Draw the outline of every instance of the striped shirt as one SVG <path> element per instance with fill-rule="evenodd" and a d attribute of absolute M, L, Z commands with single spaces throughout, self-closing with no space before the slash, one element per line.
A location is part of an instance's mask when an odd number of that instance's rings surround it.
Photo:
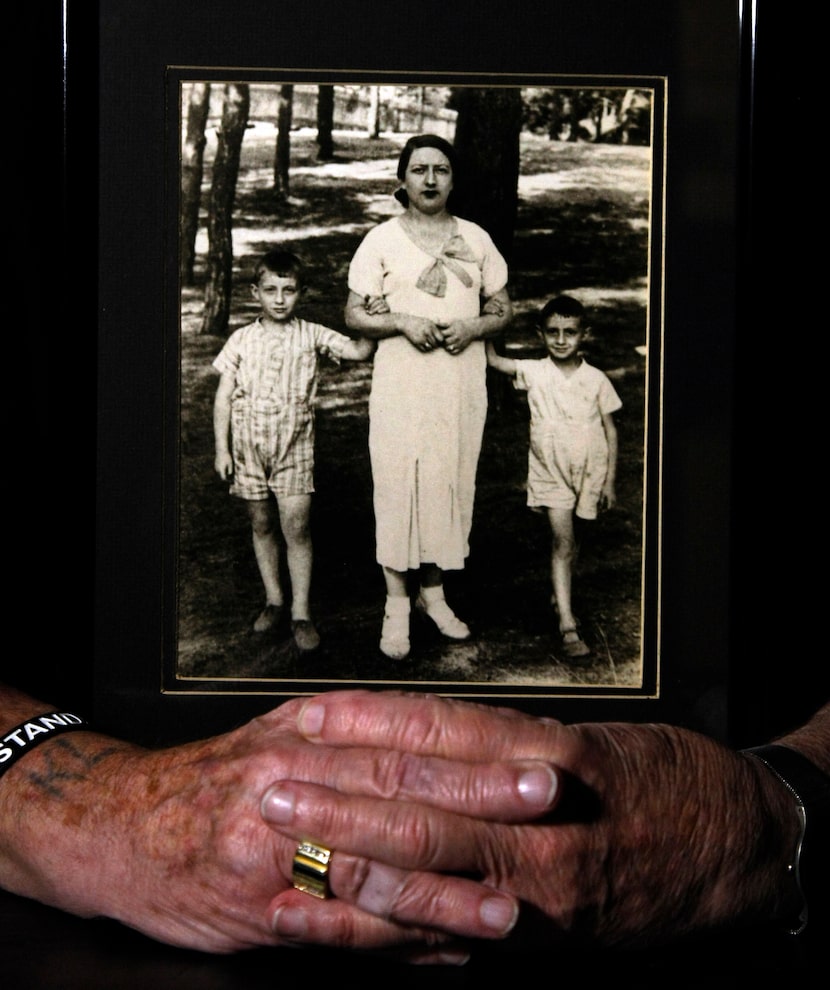
<path fill-rule="evenodd" d="M 318 357 L 323 354 L 338 363 L 350 338 L 322 325 L 295 318 L 281 326 L 267 327 L 259 319 L 237 330 L 230 336 L 213 362 L 213 367 L 222 374 L 233 374 L 234 384 L 231 399 L 231 434 L 234 464 L 234 478 L 230 492 L 244 498 L 259 499 L 266 497 L 269 489 L 278 495 L 304 494 L 314 490 L 314 404 L 318 381 Z"/>

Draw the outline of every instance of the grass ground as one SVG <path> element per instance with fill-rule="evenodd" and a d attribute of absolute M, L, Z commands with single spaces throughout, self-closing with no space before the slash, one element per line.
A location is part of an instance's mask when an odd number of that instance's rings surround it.
<path fill-rule="evenodd" d="M 582 550 L 574 588 L 575 606 L 593 653 L 588 664 L 576 666 L 564 660 L 549 603 L 549 536 L 546 520 L 524 506 L 528 419 L 524 396 L 495 386 L 484 438 L 469 562 L 465 571 L 447 575 L 448 598 L 475 631 L 471 643 L 447 645 L 428 629 L 415 625 L 411 659 L 392 663 L 377 650 L 384 586 L 375 561 L 366 411 L 372 364 L 323 365 L 317 417 L 316 489 L 312 520 L 316 559 L 311 601 L 324 644 L 313 659 L 298 660 L 286 635 L 265 639 L 250 630 L 263 599 L 244 510 L 213 472 L 212 403 L 217 380 L 210 363 L 225 339 L 200 333 L 205 235 L 198 237 L 196 284 L 183 290 L 181 305 L 181 391 L 179 541 L 177 565 L 176 661 L 178 677 L 200 691 L 239 681 L 235 688 L 281 692 L 333 682 L 398 684 L 456 694 L 527 689 L 531 692 L 640 686 L 642 675 L 643 486 L 646 361 L 636 349 L 646 344 L 650 158 L 646 148 L 560 144 L 526 135 L 523 139 L 519 210 L 509 286 L 516 314 L 506 342 L 516 353 L 535 354 L 534 311 L 554 292 L 574 292 L 593 309 L 595 333 L 587 358 L 609 374 L 621 396 L 618 506 L 595 523 Z M 254 317 L 246 280 L 253 258 L 276 243 L 289 243 L 308 263 L 310 289 L 302 304 L 305 316 L 341 330 L 348 261 L 365 230 L 398 209 L 393 199 L 395 161 L 403 138 L 337 134 L 335 160 L 318 163 L 313 132 L 292 134 L 291 198 L 278 208 L 270 195 L 274 129 L 258 124 L 245 137 L 234 219 L 235 289 L 229 332 Z"/>

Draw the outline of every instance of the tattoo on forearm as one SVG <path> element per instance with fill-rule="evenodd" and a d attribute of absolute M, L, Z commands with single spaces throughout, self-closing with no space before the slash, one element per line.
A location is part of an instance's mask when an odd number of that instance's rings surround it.
<path fill-rule="evenodd" d="M 83 781 L 94 767 L 109 756 L 118 751 L 118 747 L 107 746 L 94 752 L 78 747 L 70 737 L 60 737 L 55 739 L 51 746 L 44 748 L 41 754 L 44 766 L 40 771 L 31 769 L 27 775 L 30 782 L 53 798 L 62 798 L 67 797 L 61 787 L 62 783 Z"/>

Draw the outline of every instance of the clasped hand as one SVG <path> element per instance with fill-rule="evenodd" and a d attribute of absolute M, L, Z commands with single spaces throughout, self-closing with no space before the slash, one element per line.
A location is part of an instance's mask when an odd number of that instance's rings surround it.
<path fill-rule="evenodd" d="M 714 741 L 686 730 L 660 725 L 590 724 L 572 726 L 486 705 L 401 692 L 340 691 L 291 700 L 229 733 L 163 750 L 149 750 L 88 731 L 43 751 L 44 769 L 35 779 L 18 772 L 6 781 L 4 815 L 15 824 L 15 854 L 0 856 L 0 886 L 83 916 L 105 915 L 165 942 L 215 953 L 290 943 L 393 952 L 414 962 L 461 962 L 480 940 L 501 940 L 509 945 L 572 936 L 597 945 L 637 945 L 715 926 L 738 917 L 770 917 L 795 836 L 770 824 L 793 820 L 790 793 L 768 794 L 755 766 Z M 293 856 L 304 839 L 332 848 L 329 900 L 314 899 L 292 886 Z"/>
<path fill-rule="evenodd" d="M 327 943 L 347 903 L 398 926 L 417 926 L 456 936 L 542 940 L 567 937 L 599 945 L 637 946 L 713 928 L 748 914 L 769 912 L 778 884 L 782 851 L 762 825 L 769 817 L 752 766 L 719 743 L 690 731 L 665 725 L 589 724 L 573 726 L 468 702 L 387 692 L 334 692 L 306 701 L 298 714 L 299 732 L 319 745 L 343 747 L 366 760 L 366 747 L 377 747 L 371 773 L 349 774 L 349 794 L 311 781 L 282 780 L 267 790 L 262 803 L 263 816 L 278 833 L 294 841 L 310 835 L 335 850 L 331 871 L 335 900 L 317 904 L 293 890 L 278 896 L 270 907 L 277 910 L 276 931 L 281 931 L 280 911 L 288 907 L 293 931 L 281 933 L 304 943 Z M 505 901 L 488 899 L 487 892 L 507 894 L 522 905 L 516 925 Z M 725 835 L 732 853 L 727 857 L 713 835 Z"/>
<path fill-rule="evenodd" d="M 464 351 L 471 341 L 477 338 L 475 326 L 468 321 L 459 320 L 446 324 L 440 324 L 423 317 L 407 314 L 401 324 L 402 332 L 414 347 L 423 352 L 429 352 L 441 346 L 450 353 L 456 355 Z M 390 309 L 384 296 L 367 296 L 364 303 L 364 309 L 370 315 L 379 315 L 389 313 Z"/>

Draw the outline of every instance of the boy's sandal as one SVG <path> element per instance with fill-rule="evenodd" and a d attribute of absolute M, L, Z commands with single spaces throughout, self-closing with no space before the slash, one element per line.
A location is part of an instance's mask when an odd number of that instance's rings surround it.
<path fill-rule="evenodd" d="M 284 606 L 268 603 L 254 622 L 253 628 L 256 633 L 263 633 L 271 631 L 280 626 L 282 621 Z"/>
<path fill-rule="evenodd" d="M 563 649 L 566 656 L 570 658 L 577 658 L 584 657 L 590 654 L 590 649 L 587 645 L 581 638 L 576 628 L 561 630 Z"/>

